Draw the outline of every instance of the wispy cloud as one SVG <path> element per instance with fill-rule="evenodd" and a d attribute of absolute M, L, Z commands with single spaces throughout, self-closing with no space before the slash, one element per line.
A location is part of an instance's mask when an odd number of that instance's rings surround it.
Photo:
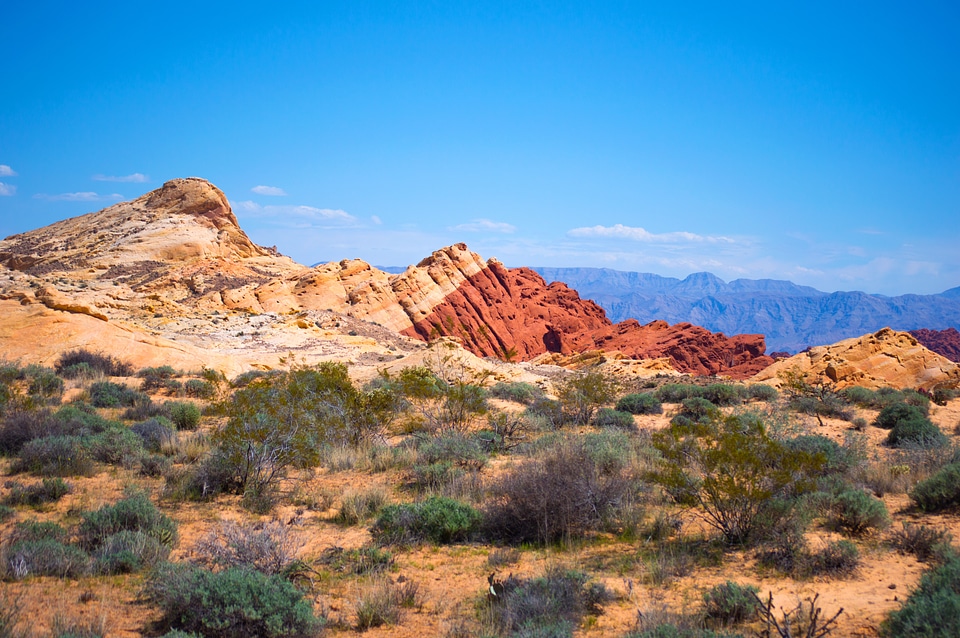
<path fill-rule="evenodd" d="M 458 225 L 448 228 L 453 231 L 474 232 L 487 232 L 504 233 L 509 234 L 515 232 L 516 227 L 511 224 L 503 222 L 497 222 L 487 219 L 475 219 L 468 223 Z"/>
<path fill-rule="evenodd" d="M 340 209 L 324 209 L 302 205 L 271 205 L 263 206 L 252 201 L 242 201 L 235 204 L 236 209 L 245 213 L 247 217 L 264 218 L 273 218 L 288 221 L 294 225 L 333 224 L 341 225 L 353 223 L 357 221 L 355 217 Z"/>
<path fill-rule="evenodd" d="M 93 175 L 92 178 L 95 181 L 111 182 L 130 183 L 145 183 L 150 181 L 148 176 L 140 173 L 135 173 L 125 176 L 111 176 L 100 174 Z"/>
<path fill-rule="evenodd" d="M 734 243 L 733 239 L 722 236 L 706 236 L 688 232 L 652 233 L 641 227 L 633 227 L 620 224 L 616 224 L 612 226 L 604 226 L 600 225 L 589 227 L 572 228 L 567 234 L 572 237 L 593 237 L 615 239 L 624 239 L 633 241 L 653 243 Z"/>
<path fill-rule="evenodd" d="M 117 194 L 101 195 L 95 192 L 75 192 L 71 193 L 65 193 L 53 195 L 43 194 L 34 195 L 34 198 L 50 201 L 92 202 L 115 200 L 123 199 L 123 195 Z"/>
<path fill-rule="evenodd" d="M 16 191 L 16 186 L 0 182 L 0 196 L 11 196 L 15 195 Z"/>
<path fill-rule="evenodd" d="M 372 215 L 370 218 L 372 223 L 376 225 L 382 225 L 382 221 L 380 217 L 376 215 Z"/>
<path fill-rule="evenodd" d="M 287 196 L 287 193 L 281 188 L 273 186 L 260 185 L 251 188 L 251 192 L 261 195 L 270 196 Z"/>
<path fill-rule="evenodd" d="M 16 172 L 8 165 L 0 164 L 0 176 L 8 177 L 13 176 L 17 176 L 17 172 Z"/>

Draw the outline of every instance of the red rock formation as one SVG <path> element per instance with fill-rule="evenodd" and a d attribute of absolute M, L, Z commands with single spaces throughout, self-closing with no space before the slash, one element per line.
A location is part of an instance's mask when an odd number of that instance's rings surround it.
<path fill-rule="evenodd" d="M 954 362 L 960 363 L 960 332 L 954 328 L 950 328 L 943 330 L 920 329 L 909 331 L 921 344 L 930 350 L 939 354 Z"/>
<path fill-rule="evenodd" d="M 486 267 L 464 281 L 425 317 L 403 333 L 425 339 L 442 335 L 457 336 L 474 354 L 526 360 L 547 352 L 569 354 L 591 350 L 619 351 L 629 358 L 646 359 L 669 357 L 677 370 L 697 374 L 722 374 L 737 378 L 748 378 L 774 361 L 764 355 L 765 345 L 763 335 L 738 335 L 730 338 L 687 323 L 671 326 L 661 320 L 642 326 L 633 319 L 612 325 L 601 307 L 589 300 L 580 299 L 578 293 L 559 281 L 548 285 L 538 274 L 527 268 L 509 269 L 492 259 Z"/>

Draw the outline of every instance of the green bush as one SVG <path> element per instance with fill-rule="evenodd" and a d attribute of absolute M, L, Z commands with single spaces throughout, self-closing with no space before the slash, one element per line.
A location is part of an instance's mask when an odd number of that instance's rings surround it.
<path fill-rule="evenodd" d="M 711 384 L 701 389 L 699 396 L 709 401 L 717 406 L 729 406 L 741 404 L 744 398 L 746 393 L 743 386 L 727 384 Z"/>
<path fill-rule="evenodd" d="M 601 583 L 593 583 L 585 573 L 560 567 L 551 567 L 542 577 L 526 579 L 510 577 L 503 582 L 491 580 L 490 590 L 495 593 L 487 597 L 486 615 L 503 635 L 529 638 L 542 637 L 560 638 L 571 637 L 584 616 L 588 614 L 598 615 L 602 611 L 600 605 L 612 599 L 610 592 Z"/>
<path fill-rule="evenodd" d="M 659 387 L 655 392 L 656 397 L 662 402 L 669 403 L 679 403 L 688 398 L 700 397 L 701 390 L 699 386 L 684 384 L 666 384 Z"/>
<path fill-rule="evenodd" d="M 28 394 L 46 399 L 55 399 L 58 403 L 64 391 L 64 383 L 62 379 L 49 369 L 44 368 L 36 371 L 31 380 L 28 390 Z"/>
<path fill-rule="evenodd" d="M 948 440 L 939 428 L 925 417 L 913 417 L 897 421 L 886 438 L 885 444 L 893 447 L 918 446 L 926 448 L 942 447 L 948 444 Z"/>
<path fill-rule="evenodd" d="M 158 454 L 146 454 L 140 458 L 140 465 L 139 474 L 154 478 L 166 475 L 172 467 L 172 462 L 168 457 Z"/>
<path fill-rule="evenodd" d="M 606 427 L 624 429 L 637 429 L 633 416 L 630 412 L 619 411 L 611 408 L 600 408 L 593 417 L 593 424 L 599 427 Z"/>
<path fill-rule="evenodd" d="M 32 440 L 26 443 L 20 451 L 19 457 L 12 468 L 16 472 L 28 471 L 41 476 L 90 476 L 93 472 L 93 462 L 83 444 L 83 440 L 79 437 L 73 436 L 51 436 Z"/>
<path fill-rule="evenodd" d="M 823 476 L 843 473 L 850 469 L 852 461 L 849 451 L 828 437 L 820 435 L 801 435 L 785 441 L 786 445 L 792 450 L 804 452 L 812 456 L 822 458 L 823 464 L 819 474 Z"/>
<path fill-rule="evenodd" d="M 557 385 L 556 393 L 562 407 L 564 420 L 580 425 L 585 425 L 589 423 L 595 411 L 602 405 L 609 402 L 615 397 L 616 383 L 601 373 L 593 372 L 577 374 L 566 379 Z"/>
<path fill-rule="evenodd" d="M 852 574 L 859 566 L 860 560 L 859 551 L 855 545 L 847 539 L 829 543 L 818 551 L 808 555 L 806 570 L 812 575 L 826 575 L 839 576 Z"/>
<path fill-rule="evenodd" d="M 872 425 L 885 429 L 892 429 L 898 422 L 922 418 L 926 418 L 926 412 L 917 406 L 898 402 L 883 408 Z"/>
<path fill-rule="evenodd" d="M 44 478 L 42 482 L 27 486 L 16 484 L 11 487 L 10 491 L 2 502 L 7 505 L 26 505 L 35 507 L 46 503 L 55 502 L 72 491 L 72 487 L 60 478 Z"/>
<path fill-rule="evenodd" d="M 30 576 L 53 576 L 63 578 L 76 578 L 87 572 L 90 557 L 80 549 L 53 538 L 38 538 L 15 541 L 11 543 L 4 552 L 6 563 L 5 567 L 9 577 L 20 579 Z"/>
<path fill-rule="evenodd" d="M 864 491 L 859 489 L 843 491 L 834 498 L 832 518 L 833 525 L 841 532 L 852 535 L 861 535 L 873 529 L 880 529 L 889 525 L 890 520 L 886 507 L 883 502 Z"/>
<path fill-rule="evenodd" d="M 314 635 L 322 625 L 299 590 L 282 577 L 247 569 L 233 568 L 214 573 L 204 569 L 178 565 L 164 564 L 149 577 L 144 590 L 146 596 L 160 608 L 162 615 L 160 623 L 163 627 L 197 634 L 206 638 L 231 638 L 237 636 L 298 638 Z"/>
<path fill-rule="evenodd" d="M 113 408 L 118 407 L 133 406 L 139 402 L 149 401 L 149 398 L 145 395 L 124 385 L 106 381 L 93 383 L 90 387 L 89 394 L 91 403 L 94 407 L 103 408 Z"/>
<path fill-rule="evenodd" d="M 779 394 L 776 388 L 763 384 L 756 383 L 747 386 L 745 391 L 747 398 L 754 399 L 760 401 L 774 401 L 778 398 Z"/>
<path fill-rule="evenodd" d="M 529 405 L 539 398 L 544 396 L 544 391 L 537 386 L 529 383 L 521 382 L 499 382 L 491 388 L 490 393 L 493 397 L 518 403 Z"/>
<path fill-rule="evenodd" d="M 200 408 L 195 404 L 191 402 L 168 402 L 165 407 L 170 419 L 178 430 L 195 430 L 199 423 L 201 416 Z"/>
<path fill-rule="evenodd" d="M 135 531 L 123 530 L 106 538 L 100 545 L 93 554 L 95 571 L 102 574 L 111 574 L 134 573 L 153 566 L 166 559 L 169 554 L 170 548 L 160 542 L 157 538 L 142 531 Z"/>
<path fill-rule="evenodd" d="M 144 449 L 140 437 L 125 426 L 114 426 L 100 433 L 87 438 L 84 442 L 85 447 L 89 450 L 91 457 L 97 461 L 113 465 L 118 465 L 129 468 L 134 467 L 139 459 L 143 455 Z"/>
<path fill-rule="evenodd" d="M 919 482 L 909 493 L 910 498 L 919 509 L 928 512 L 935 512 L 960 503 L 960 461 L 945 466 L 931 476 Z"/>
<path fill-rule="evenodd" d="M 398 544 L 416 542 L 427 540 L 440 544 L 466 540 L 479 527 L 482 517 L 480 513 L 470 506 L 450 498 L 432 496 L 420 502 L 390 505 L 383 508 L 377 520 L 371 529 L 371 533 L 376 541 L 383 544 Z"/>
<path fill-rule="evenodd" d="M 694 422 L 708 419 L 714 414 L 718 413 L 717 406 L 708 400 L 700 397 L 685 398 L 681 403 L 681 408 L 677 416 L 684 417 Z"/>
<path fill-rule="evenodd" d="M 952 548 L 952 536 L 948 531 L 921 524 L 915 524 L 904 522 L 902 529 L 893 532 L 890 539 L 891 546 L 901 552 L 914 554 L 919 561 L 940 560 L 948 557 L 954 552 Z"/>
<path fill-rule="evenodd" d="M 893 611 L 881 627 L 881 634 L 892 638 L 935 638 L 960 635 L 960 558 L 953 556 L 943 564 L 925 573 L 921 578 L 919 586 L 907 599 L 899 610 Z"/>
<path fill-rule="evenodd" d="M 123 531 L 142 532 L 155 538 L 163 545 L 170 546 L 176 542 L 177 537 L 176 524 L 168 517 L 159 511 L 146 494 L 136 493 L 121 500 L 112 505 L 104 506 L 95 511 L 84 513 L 77 533 L 81 547 L 94 550 L 102 546 L 108 538 Z"/>
<path fill-rule="evenodd" d="M 650 415 L 661 414 L 663 411 L 662 405 L 654 393 L 635 393 L 625 395 L 619 399 L 616 405 L 616 410 L 636 415 Z"/>
<path fill-rule="evenodd" d="M 707 618 L 723 624 L 734 624 L 741 623 L 751 618 L 756 614 L 759 604 L 756 594 L 760 591 L 758 587 L 750 585 L 742 585 L 729 580 L 713 587 L 703 594 L 704 613 Z"/>
<path fill-rule="evenodd" d="M 180 375 L 177 370 L 167 365 L 164 366 L 143 368 L 136 375 L 143 380 L 141 384 L 141 391 L 147 392 L 154 391 L 167 387 L 169 382 Z"/>
<path fill-rule="evenodd" d="M 419 463 L 430 464 L 447 462 L 460 467 L 479 469 L 485 465 L 488 457 L 477 440 L 457 432 L 448 432 L 435 436 L 419 439 L 417 447 L 417 459 Z"/>
<path fill-rule="evenodd" d="M 216 397 L 216 386 L 209 381 L 198 379 L 190 379 L 184 383 L 184 391 L 188 397 L 206 400 L 210 400 Z"/>

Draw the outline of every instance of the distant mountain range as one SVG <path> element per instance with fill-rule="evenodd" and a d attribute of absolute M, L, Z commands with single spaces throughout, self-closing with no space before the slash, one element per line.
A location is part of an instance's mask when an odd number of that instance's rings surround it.
<path fill-rule="evenodd" d="M 561 281 L 604 308 L 613 322 L 633 318 L 643 324 L 658 319 L 672 323 L 687 322 L 727 334 L 760 333 L 766 336 L 767 352 L 784 351 L 794 353 L 811 346 L 830 344 L 887 327 L 900 330 L 960 328 L 960 286 L 935 295 L 904 295 L 891 297 L 854 291 L 828 293 L 782 280 L 741 278 L 727 283 L 709 272 L 695 273 L 681 280 L 653 274 L 594 268 L 558 268 L 534 267 L 548 282 Z"/>

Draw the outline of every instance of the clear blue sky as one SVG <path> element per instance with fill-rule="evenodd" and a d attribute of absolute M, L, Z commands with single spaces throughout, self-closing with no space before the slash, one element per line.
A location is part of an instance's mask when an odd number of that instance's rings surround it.
<path fill-rule="evenodd" d="M 173 177 L 203 176 L 224 189 L 248 235 L 305 263 L 357 256 L 378 265 L 405 265 L 457 240 L 508 265 L 599 266 L 679 276 L 706 269 L 727 280 L 739 277 L 789 279 L 826 290 L 933 293 L 960 285 L 960 3 L 787 3 L 481 2 L 152 3 L 54 2 L 6 2 L 0 14 L 0 235 L 6 236 L 140 195 Z"/>

